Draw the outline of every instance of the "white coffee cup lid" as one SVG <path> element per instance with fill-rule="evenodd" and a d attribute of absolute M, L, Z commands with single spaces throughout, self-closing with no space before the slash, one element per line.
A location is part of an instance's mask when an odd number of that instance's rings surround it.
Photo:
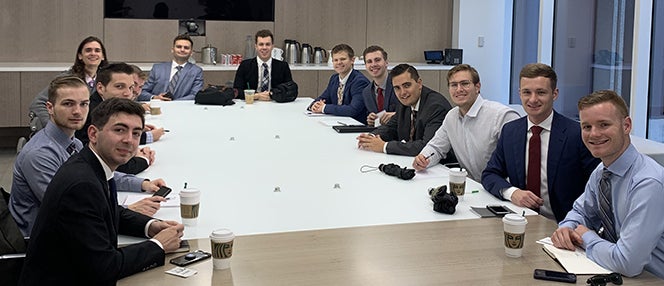
<path fill-rule="evenodd" d="M 506 214 L 503 218 L 503 222 L 513 224 L 527 224 L 527 219 L 523 216 L 517 214 L 511 213 L 510 214 Z"/>
<path fill-rule="evenodd" d="M 452 174 L 457 175 L 463 176 L 467 176 L 467 171 L 464 169 L 457 167 L 453 167 L 455 168 L 450 168 L 449 172 Z"/>
<path fill-rule="evenodd" d="M 234 234 L 231 230 L 223 228 L 222 229 L 218 229 L 213 231 L 210 235 L 211 240 L 212 239 L 216 239 L 229 241 L 234 239 Z"/>
<path fill-rule="evenodd" d="M 199 195 L 197 194 L 201 192 L 197 189 L 193 188 L 189 188 L 187 189 L 183 189 L 180 191 L 180 195 L 186 196 L 190 196 Z"/>

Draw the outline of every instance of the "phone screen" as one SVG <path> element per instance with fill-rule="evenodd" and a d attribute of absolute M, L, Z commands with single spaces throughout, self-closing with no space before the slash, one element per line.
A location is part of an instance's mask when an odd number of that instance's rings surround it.
<path fill-rule="evenodd" d="M 169 193 L 170 195 L 171 190 L 172 189 L 164 186 L 162 186 L 158 191 L 153 194 L 153 196 L 159 196 L 164 197 L 168 196 Z"/>
<path fill-rule="evenodd" d="M 506 208 L 503 206 L 487 206 L 487 210 L 488 209 L 493 213 L 497 215 L 502 215 L 510 213 L 510 211 Z"/>

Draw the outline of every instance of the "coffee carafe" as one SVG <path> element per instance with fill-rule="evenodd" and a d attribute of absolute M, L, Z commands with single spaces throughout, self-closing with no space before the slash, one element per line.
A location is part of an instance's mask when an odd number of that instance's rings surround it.
<path fill-rule="evenodd" d="M 318 64 L 323 64 L 325 61 L 326 63 L 327 54 L 326 50 L 320 47 L 315 47 L 314 50 L 314 59 L 313 63 Z"/>
<path fill-rule="evenodd" d="M 216 62 L 217 53 L 217 49 L 216 47 L 212 47 L 211 44 L 208 44 L 207 47 L 204 47 L 201 52 L 202 54 L 202 60 L 203 64 L 211 64 L 216 65 L 217 61 Z"/>
<path fill-rule="evenodd" d="M 301 60 L 300 62 L 303 64 L 309 64 L 313 62 L 313 49 L 311 45 L 306 43 L 304 43 L 303 45 L 302 43 Z"/>
<path fill-rule="evenodd" d="M 285 48 L 284 55 L 285 61 L 289 63 L 290 64 L 294 64 L 299 62 L 300 60 L 300 52 L 301 48 L 300 43 L 295 40 L 286 39 L 285 42 Z"/>

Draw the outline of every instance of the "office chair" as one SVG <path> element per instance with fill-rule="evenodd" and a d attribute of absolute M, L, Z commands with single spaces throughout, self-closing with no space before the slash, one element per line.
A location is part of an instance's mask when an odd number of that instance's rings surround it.
<path fill-rule="evenodd" d="M 27 241 L 23 236 L 9 211 L 8 206 L 10 194 L 0 187 L 1 196 L 3 201 L 0 204 L 0 274 L 0 285 L 17 285 L 18 281 L 24 261 Z"/>

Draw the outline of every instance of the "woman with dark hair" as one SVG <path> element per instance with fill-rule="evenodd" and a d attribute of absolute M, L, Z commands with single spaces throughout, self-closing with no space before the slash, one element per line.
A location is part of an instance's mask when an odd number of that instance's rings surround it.
<path fill-rule="evenodd" d="M 80 43 L 76 52 L 74 63 L 70 69 L 57 76 L 74 75 L 80 78 L 86 82 L 91 92 L 93 91 L 98 68 L 106 66 L 107 62 L 106 50 L 102 42 L 99 38 L 93 36 L 89 36 Z M 35 97 L 29 108 L 30 124 L 30 128 L 33 133 L 43 128 L 49 120 L 49 115 L 45 105 L 48 98 L 48 86 Z"/>

